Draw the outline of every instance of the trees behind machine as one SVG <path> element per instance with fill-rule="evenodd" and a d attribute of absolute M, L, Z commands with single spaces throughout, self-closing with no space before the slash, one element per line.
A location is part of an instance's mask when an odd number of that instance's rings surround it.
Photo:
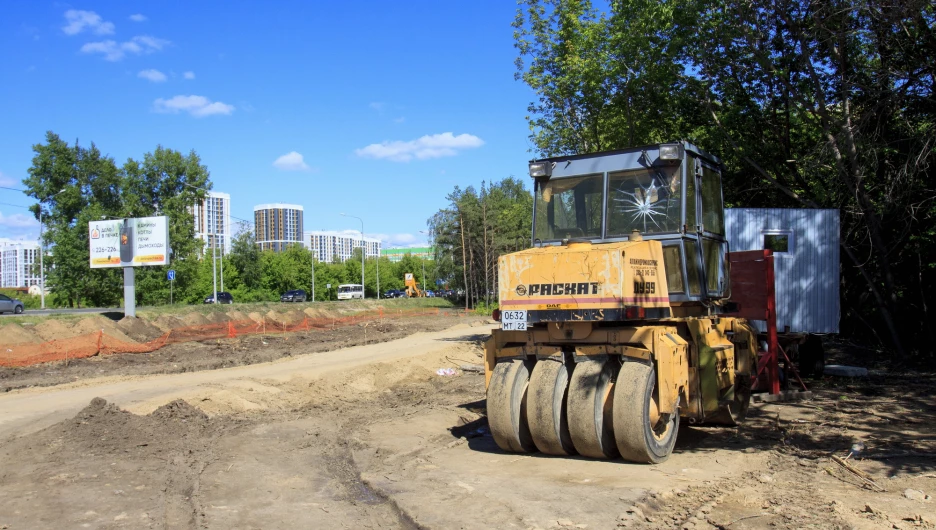
<path fill-rule="evenodd" d="M 466 307 L 474 307 L 480 302 L 490 305 L 497 300 L 497 260 L 501 254 L 512 252 L 529 246 L 533 203 L 532 196 L 521 180 L 511 176 L 497 182 L 483 182 L 479 190 L 471 186 L 463 190 L 458 187 L 446 197 L 449 203 L 429 220 L 430 232 L 434 241 L 436 263 L 443 276 L 452 278 L 455 285 L 466 292 Z"/>
<path fill-rule="evenodd" d="M 922 0 L 894 4 L 865 0 L 823 5 L 799 0 L 659 3 L 640 0 L 612 1 L 609 13 L 601 14 L 585 0 L 524 0 L 515 20 L 518 76 L 538 94 L 530 109 L 531 139 L 540 155 L 584 153 L 685 138 L 705 146 L 725 160 L 724 190 L 727 206 L 836 208 L 841 210 L 843 333 L 889 343 L 898 355 L 933 343 L 932 315 L 926 301 L 936 295 L 936 190 L 932 187 L 933 159 L 936 154 L 936 107 L 933 103 L 935 5 Z"/>

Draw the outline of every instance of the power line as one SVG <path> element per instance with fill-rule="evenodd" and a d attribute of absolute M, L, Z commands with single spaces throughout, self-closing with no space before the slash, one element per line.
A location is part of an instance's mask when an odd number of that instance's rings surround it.
<path fill-rule="evenodd" d="M 25 206 L 8 203 L 0 202 L 0 205 L 11 206 L 25 209 L 29 209 L 29 207 Z"/>
<path fill-rule="evenodd" d="M 0 189 L 10 190 L 13 191 L 18 191 L 26 193 L 27 190 L 9 187 L 4 186 L 0 186 Z"/>

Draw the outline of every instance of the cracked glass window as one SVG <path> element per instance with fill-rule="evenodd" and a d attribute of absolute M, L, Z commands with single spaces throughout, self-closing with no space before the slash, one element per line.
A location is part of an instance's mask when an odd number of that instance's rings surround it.
<path fill-rule="evenodd" d="M 676 232 L 680 229 L 681 217 L 680 213 L 681 203 L 680 166 L 666 166 L 609 174 L 608 226 L 608 237 L 629 235 L 634 229 L 644 234 L 653 233 Z"/>

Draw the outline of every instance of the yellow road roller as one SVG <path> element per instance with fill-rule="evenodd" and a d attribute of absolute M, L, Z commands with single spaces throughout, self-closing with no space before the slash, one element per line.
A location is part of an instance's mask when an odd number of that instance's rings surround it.
<path fill-rule="evenodd" d="M 727 248 L 719 160 L 688 142 L 674 142 L 599 153 L 553 157 L 531 161 L 528 169 L 534 181 L 533 247 L 501 257 L 498 264 L 499 307 L 494 316 L 501 324 L 486 342 L 484 356 L 489 428 L 498 446 L 506 451 L 623 459 L 638 463 L 660 463 L 671 455 L 681 422 L 731 424 L 739 422 L 747 411 L 756 362 L 756 330 L 744 319 L 728 317 L 730 288 L 726 259 Z"/>

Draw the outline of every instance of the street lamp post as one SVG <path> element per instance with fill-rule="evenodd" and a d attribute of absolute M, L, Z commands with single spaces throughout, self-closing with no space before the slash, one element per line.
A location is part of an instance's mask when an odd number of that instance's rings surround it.
<path fill-rule="evenodd" d="M 358 219 L 361 223 L 362 251 L 362 264 L 361 275 L 362 295 L 362 299 L 364 299 L 365 295 L 364 281 L 365 259 L 364 227 L 363 219 L 359 217 L 345 214 L 346 213 L 340 213 L 341 216 L 349 217 Z"/>

